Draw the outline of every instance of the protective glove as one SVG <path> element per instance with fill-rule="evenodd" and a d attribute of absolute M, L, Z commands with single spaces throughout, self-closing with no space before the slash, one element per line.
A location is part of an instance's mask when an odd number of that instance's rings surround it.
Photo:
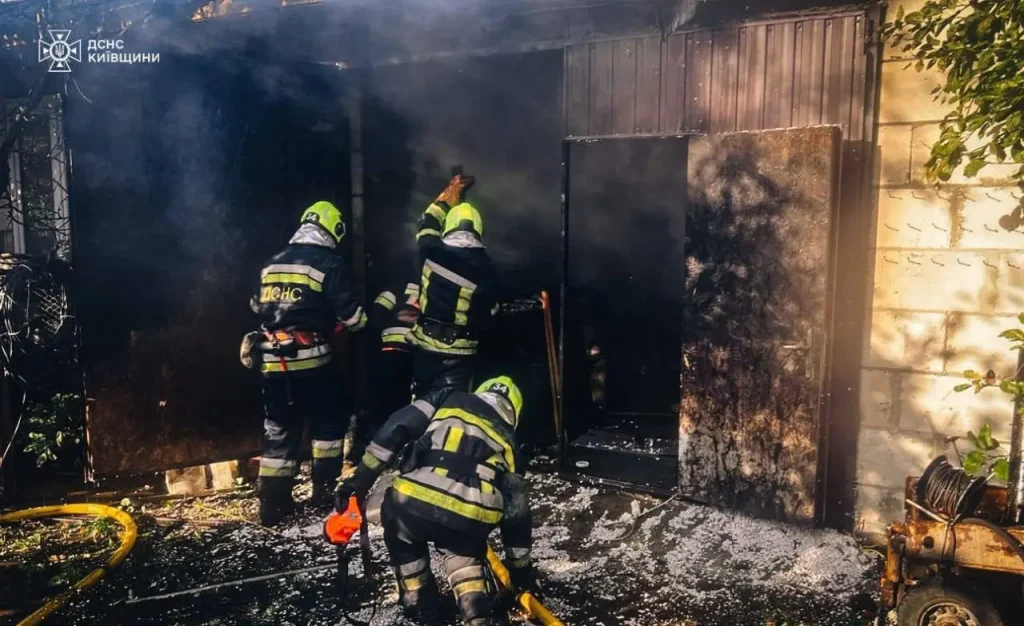
<path fill-rule="evenodd" d="M 475 178 L 471 176 L 466 176 L 461 173 L 457 173 L 452 176 L 448 185 L 435 200 L 436 203 L 445 203 L 449 207 L 453 207 L 463 202 L 465 195 L 468 190 L 475 182 Z"/>
<path fill-rule="evenodd" d="M 350 473 L 343 473 L 334 492 L 335 509 L 339 512 L 346 510 L 351 496 L 355 496 L 360 505 L 364 504 L 365 496 L 371 489 L 376 481 L 378 474 L 367 469 L 363 464 L 356 466 L 356 470 Z"/>
<path fill-rule="evenodd" d="M 240 347 L 240 362 L 246 369 L 257 372 L 261 369 L 262 361 L 262 354 L 260 348 L 262 337 L 260 332 L 254 331 L 244 335 Z"/>
<path fill-rule="evenodd" d="M 505 561 L 505 565 L 509 572 L 512 585 L 516 592 L 529 592 L 537 596 L 540 590 L 536 580 L 535 570 L 532 564 L 523 566 L 513 566 L 509 561 Z"/>
<path fill-rule="evenodd" d="M 348 509 L 350 499 L 354 494 L 358 500 L 361 504 L 362 495 L 357 492 L 353 481 L 344 481 L 339 483 L 334 492 L 334 505 L 335 511 L 341 513 Z"/>

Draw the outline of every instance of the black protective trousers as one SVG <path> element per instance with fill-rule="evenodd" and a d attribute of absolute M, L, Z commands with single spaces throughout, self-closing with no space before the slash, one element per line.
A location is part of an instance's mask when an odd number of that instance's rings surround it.
<path fill-rule="evenodd" d="M 394 499 L 394 492 L 389 489 L 384 498 L 381 509 L 381 520 L 391 565 L 398 583 L 400 603 L 407 616 L 417 618 L 423 626 L 430 626 L 437 617 L 440 594 L 431 570 L 428 544 L 432 543 L 442 558 L 446 575 L 464 624 L 471 626 L 486 626 L 508 623 L 495 618 L 495 595 L 486 560 L 487 535 L 453 531 L 436 521 L 425 519 L 402 508 Z"/>
<path fill-rule="evenodd" d="M 344 457 L 357 464 L 374 433 L 387 421 L 391 414 L 410 403 L 412 394 L 413 362 L 414 356 L 412 351 L 398 350 L 378 350 L 372 357 L 369 384 L 368 412 L 358 416 L 350 428 L 351 448 Z"/>
<path fill-rule="evenodd" d="M 421 348 L 416 351 L 414 359 L 414 393 L 417 398 L 422 398 L 433 392 L 445 389 L 464 391 L 470 391 L 475 371 L 476 356 L 459 356 L 430 351 Z"/>
<path fill-rule="evenodd" d="M 262 382 L 265 416 L 260 468 L 261 498 L 290 499 L 291 486 L 298 470 L 301 457 L 300 450 L 304 425 L 308 420 L 312 441 L 312 479 L 315 498 L 323 498 L 331 493 L 341 470 L 344 435 L 352 415 L 345 401 L 333 367 L 322 366 L 313 370 L 265 375 Z"/>

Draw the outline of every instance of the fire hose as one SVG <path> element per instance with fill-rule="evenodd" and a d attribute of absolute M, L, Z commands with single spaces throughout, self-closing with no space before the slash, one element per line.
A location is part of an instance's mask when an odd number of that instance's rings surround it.
<path fill-rule="evenodd" d="M 516 596 L 517 603 L 528 615 L 537 619 L 546 626 L 564 626 L 563 622 L 559 621 L 531 592 L 519 592 Z M 488 562 L 498 581 L 507 589 L 511 590 L 512 586 L 510 573 L 490 546 L 488 546 L 487 553 Z"/>
<path fill-rule="evenodd" d="M 134 546 L 138 535 L 136 524 L 128 514 L 118 508 L 96 504 L 70 504 L 64 505 L 37 507 L 0 515 L 0 523 L 12 522 L 63 515 L 88 515 L 106 517 L 114 520 L 122 526 L 121 544 L 108 559 L 104 565 L 94 570 L 67 590 L 50 599 L 40 608 L 19 622 L 17 626 L 32 626 L 41 622 L 66 604 L 79 593 L 99 581 L 109 571 L 121 563 Z"/>

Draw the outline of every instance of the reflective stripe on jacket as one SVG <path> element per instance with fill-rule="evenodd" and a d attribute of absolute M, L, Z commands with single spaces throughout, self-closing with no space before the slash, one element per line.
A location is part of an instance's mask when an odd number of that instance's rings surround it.
<path fill-rule="evenodd" d="M 459 247 L 446 245 L 440 236 L 447 208 L 443 203 L 432 203 L 420 219 L 417 236 L 421 259 L 419 307 L 423 318 L 455 327 L 458 337 L 444 337 L 418 327 L 413 328 L 411 341 L 424 349 L 458 355 L 473 354 L 476 350 L 475 339 L 480 329 L 490 317 L 494 302 L 495 270 L 484 247 Z"/>
<path fill-rule="evenodd" d="M 438 409 L 423 398 L 394 413 L 377 433 L 367 448 L 356 474 L 357 484 L 369 482 L 394 460 L 407 443 L 414 441 L 409 460 L 392 484 L 395 500 L 421 516 L 456 530 L 485 530 L 499 524 L 509 546 L 528 551 L 530 542 L 530 514 L 526 499 L 526 482 L 516 472 L 521 471 L 514 431 L 489 404 L 474 394 L 456 391 L 448 394 Z"/>
<path fill-rule="evenodd" d="M 262 328 L 268 331 L 284 329 L 316 332 L 328 335 L 340 324 L 352 331 L 358 331 L 367 323 L 366 315 L 354 296 L 349 271 L 339 255 L 330 248 L 309 244 L 290 244 L 265 264 L 260 273 L 260 280 L 251 302 L 252 309 L 260 318 Z"/>
<path fill-rule="evenodd" d="M 409 340 L 413 326 L 413 322 L 405 321 L 411 314 L 418 315 L 417 301 L 418 285 L 409 282 L 405 287 L 403 296 L 396 296 L 395 292 L 388 290 L 381 292 L 374 301 L 370 318 L 375 328 L 379 330 L 381 341 L 381 348 L 387 350 L 411 351 L 413 347 Z"/>
<path fill-rule="evenodd" d="M 282 348 L 279 343 L 270 341 L 263 342 L 260 346 L 262 355 L 261 372 L 266 374 L 284 372 L 298 372 L 313 369 L 330 363 L 332 359 L 332 350 L 325 338 L 317 337 L 317 341 L 313 345 L 305 346 L 298 344 L 294 347 Z"/>

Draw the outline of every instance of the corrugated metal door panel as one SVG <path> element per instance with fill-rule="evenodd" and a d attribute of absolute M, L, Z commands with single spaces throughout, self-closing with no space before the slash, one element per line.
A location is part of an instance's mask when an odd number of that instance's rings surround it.
<path fill-rule="evenodd" d="M 738 130 L 757 130 L 763 128 L 764 110 L 765 69 L 767 39 L 767 27 L 763 25 L 741 28 L 740 48 L 741 62 L 738 87 L 739 93 Z"/>
<path fill-rule="evenodd" d="M 660 118 L 660 131 L 667 133 L 680 132 L 684 127 L 684 119 L 683 115 L 687 93 L 687 49 L 688 35 L 675 35 L 669 37 L 664 47 L 665 53 L 662 76 L 662 102 Z"/>
<path fill-rule="evenodd" d="M 850 97 L 852 86 L 853 38 L 853 18 L 834 18 L 826 21 L 825 47 L 825 76 L 822 124 L 837 124 L 843 126 L 844 133 L 848 131 L 850 108 Z"/>
<path fill-rule="evenodd" d="M 709 128 L 710 108 L 711 101 L 713 42 L 712 33 L 708 31 L 699 31 L 688 36 L 687 51 L 688 71 L 687 96 L 684 102 L 684 130 L 695 132 L 707 132 Z"/>
<path fill-rule="evenodd" d="M 809 20 L 796 24 L 796 45 L 795 70 L 796 80 L 794 98 L 794 108 L 793 125 L 800 127 L 821 124 L 823 63 L 824 59 L 824 20 Z"/>
<path fill-rule="evenodd" d="M 678 33 L 663 39 L 656 36 L 573 46 L 566 51 L 567 127 L 569 136 L 666 132 L 713 132 L 839 124 L 848 138 L 860 139 L 859 122 L 863 108 L 865 14 L 766 22 Z"/>
<path fill-rule="evenodd" d="M 786 23 L 767 26 L 767 60 L 766 84 L 767 94 L 765 102 L 764 127 L 769 128 L 784 128 L 792 126 L 792 111 L 794 75 L 793 66 L 795 39 L 795 23 Z"/>
<path fill-rule="evenodd" d="M 613 92 L 612 97 L 612 134 L 630 134 L 634 132 L 636 121 L 636 114 L 638 90 L 637 77 L 637 40 L 631 39 L 613 42 L 612 77 Z"/>
<path fill-rule="evenodd" d="M 590 82 L 590 45 L 568 47 L 565 52 L 565 80 L 566 132 L 567 136 L 580 136 L 589 134 Z"/>
<path fill-rule="evenodd" d="M 612 133 L 613 96 L 614 95 L 613 64 L 615 41 L 591 44 L 590 71 L 591 81 L 590 134 L 605 135 Z"/>
<path fill-rule="evenodd" d="M 847 138 L 853 141 L 861 141 L 864 137 L 864 123 L 867 57 L 864 52 L 865 38 L 865 18 L 861 16 L 852 17 L 853 25 L 853 37 L 850 43 L 853 49 L 852 54 L 852 79 L 850 101 L 850 129 L 844 133 Z"/>
<path fill-rule="evenodd" d="M 793 127 L 793 112 L 795 77 L 795 32 L 796 23 L 789 22 L 778 26 L 777 31 L 778 38 L 776 42 L 778 47 L 779 78 L 781 86 L 780 98 L 777 104 L 778 108 L 777 118 L 780 128 Z"/>
<path fill-rule="evenodd" d="M 636 107 L 634 133 L 650 133 L 657 132 L 660 128 L 662 65 L 662 48 L 660 38 L 645 37 L 637 40 L 637 62 Z"/>
<path fill-rule="evenodd" d="M 712 86 L 713 100 L 712 98 L 710 132 L 725 132 L 737 130 L 737 103 L 739 98 L 738 83 L 738 61 L 739 51 L 738 47 L 739 33 L 737 29 L 714 31 L 714 43 L 712 67 L 713 82 Z"/>

